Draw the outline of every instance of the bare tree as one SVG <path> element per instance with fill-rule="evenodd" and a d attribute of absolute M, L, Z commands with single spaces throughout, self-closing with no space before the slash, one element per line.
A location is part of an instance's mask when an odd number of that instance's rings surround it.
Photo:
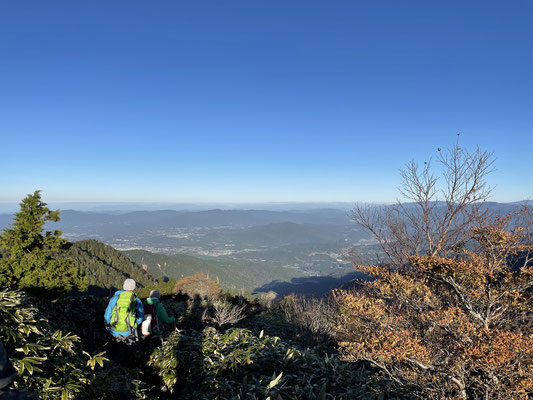
<path fill-rule="evenodd" d="M 226 324 L 234 324 L 238 322 L 246 317 L 246 312 L 245 314 L 246 306 L 244 305 L 234 305 L 224 300 L 213 302 L 214 314 L 213 320 L 217 325 L 222 326 Z"/>
<path fill-rule="evenodd" d="M 376 238 L 392 265 L 402 266 L 410 256 L 417 255 L 449 256 L 457 246 L 465 243 L 469 238 L 471 228 L 479 221 L 487 217 L 488 210 L 483 204 L 490 196 L 492 189 L 487 183 L 485 178 L 493 169 L 493 153 L 478 149 L 470 152 L 460 147 L 458 140 L 452 148 L 444 151 L 438 149 L 437 166 L 441 173 L 435 174 L 431 159 L 421 166 L 413 161 L 409 163 L 401 171 L 401 179 L 400 194 L 407 200 L 389 206 L 357 205 L 352 211 L 352 219 L 368 231 Z"/>
<path fill-rule="evenodd" d="M 436 165 L 426 162 L 422 168 L 412 161 L 401 172 L 402 182 L 400 192 L 406 200 L 389 207 L 358 206 L 352 211 L 353 219 L 373 234 L 389 258 L 390 265 L 353 265 L 372 279 L 360 281 L 358 287 L 333 292 L 339 307 L 340 322 L 336 324 L 336 336 L 342 356 L 347 360 L 368 362 L 390 378 L 394 385 L 408 386 L 423 398 L 434 399 L 450 398 L 467 399 L 525 399 L 532 394 L 531 363 L 533 359 L 533 326 L 531 322 L 533 274 L 532 212 L 526 207 L 506 215 L 492 216 L 484 203 L 492 192 L 485 179 L 493 169 L 493 158 L 491 153 L 477 149 L 471 152 L 461 149 L 457 143 L 452 149 L 439 153 Z"/>

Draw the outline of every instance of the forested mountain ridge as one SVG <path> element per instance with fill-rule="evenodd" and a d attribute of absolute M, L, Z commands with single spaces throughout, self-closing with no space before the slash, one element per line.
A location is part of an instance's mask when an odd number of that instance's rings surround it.
<path fill-rule="evenodd" d="M 185 276 L 192 275 L 198 272 L 208 273 L 213 267 L 213 265 L 207 261 L 195 257 L 182 254 L 178 254 L 171 256 L 167 256 L 138 249 L 140 250 L 133 250 L 123 251 L 122 253 L 124 257 L 128 257 L 155 277 L 170 276 L 168 269 L 170 265 L 169 260 L 173 260 L 172 265 L 177 268 L 172 275 L 178 278 Z"/>
<path fill-rule="evenodd" d="M 301 224 L 320 224 L 349 225 L 351 219 L 348 212 L 338 209 L 309 209 L 298 211 L 244 210 L 228 210 L 216 209 L 204 211 L 178 211 L 172 210 L 150 211 L 137 211 L 121 213 L 115 213 L 80 211 L 65 208 L 61 212 L 61 220 L 54 227 L 66 232 L 78 233 L 82 230 L 99 231 L 100 234 L 122 231 L 126 228 L 129 232 L 157 228 L 162 229 L 170 227 L 177 228 L 228 226 L 255 226 L 276 223 L 291 222 Z M 528 203 L 531 207 L 532 201 L 510 203 L 486 202 L 485 206 L 490 209 L 502 213 L 506 213 L 512 210 L 517 204 Z M 0 229 L 8 227 L 14 215 L 3 211 L 0 215 Z"/>
<path fill-rule="evenodd" d="M 194 257 L 183 254 L 176 254 L 171 256 L 139 250 L 122 251 L 135 262 L 143 266 L 152 275 L 157 278 L 167 277 L 179 280 L 200 272 L 219 283 L 223 289 L 242 289 L 251 290 L 266 284 L 276 279 L 281 280 L 288 280 L 302 275 L 298 271 L 287 268 L 268 265 L 264 263 L 251 261 L 209 257 L 202 258 Z"/>
<path fill-rule="evenodd" d="M 296 245 L 308 243 L 330 243 L 341 242 L 353 232 L 347 227 L 343 229 L 338 225 L 330 224 L 300 224 L 293 222 L 278 222 L 270 224 L 257 226 L 242 229 L 222 230 L 217 230 L 206 234 L 203 239 L 203 242 L 215 242 L 233 244 L 237 249 L 248 248 L 261 249 L 270 248 L 288 245 Z M 365 234 L 361 237 L 368 238 L 368 235 Z"/>
<path fill-rule="evenodd" d="M 75 265 L 79 268 L 80 274 L 88 281 L 90 293 L 105 295 L 115 289 L 121 289 L 125 279 L 132 278 L 137 282 L 137 287 L 141 288 L 154 286 L 156 282 L 155 278 L 142 268 L 126 256 L 110 246 L 93 239 L 88 239 L 73 243 L 67 254 L 73 260 Z"/>

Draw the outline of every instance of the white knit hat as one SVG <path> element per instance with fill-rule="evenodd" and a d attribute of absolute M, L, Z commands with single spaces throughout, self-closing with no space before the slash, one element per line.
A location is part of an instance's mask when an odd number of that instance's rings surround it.
<path fill-rule="evenodd" d="M 132 291 L 135 289 L 136 285 L 136 283 L 134 279 L 129 278 L 125 280 L 123 286 L 123 290 L 128 291 Z"/>

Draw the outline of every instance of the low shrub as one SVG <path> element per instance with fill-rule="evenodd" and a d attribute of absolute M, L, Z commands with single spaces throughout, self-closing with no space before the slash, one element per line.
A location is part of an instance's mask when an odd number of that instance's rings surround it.
<path fill-rule="evenodd" d="M 237 305 L 234 305 L 226 301 L 214 301 L 212 305 L 214 310 L 213 321 L 220 327 L 224 325 L 231 324 L 235 324 L 246 317 L 245 311 L 247 306 L 243 305 L 241 306 Z"/>
<path fill-rule="evenodd" d="M 8 355 L 19 374 L 13 386 L 23 388 L 38 393 L 43 400 L 54 399 L 97 399 L 145 398 L 144 392 L 146 389 L 135 373 L 109 363 L 104 352 L 100 351 L 92 355 L 83 349 L 80 336 L 57 329 L 58 321 L 50 321 L 45 314 L 35 306 L 31 299 L 24 292 L 2 289 L 0 293 L 0 337 L 3 341 Z M 79 310 L 71 309 L 72 315 L 80 316 Z"/>
<path fill-rule="evenodd" d="M 198 297 L 202 299 L 206 298 L 211 299 L 219 298 L 222 294 L 222 289 L 217 283 L 205 277 L 203 273 L 198 273 L 192 276 L 186 277 L 175 284 L 173 291 L 176 294 L 181 293 L 186 295 L 190 298 L 196 298 Z"/>
<path fill-rule="evenodd" d="M 245 329 L 233 328 L 221 333 L 213 328 L 205 328 L 201 334 L 195 331 L 171 334 L 161 347 L 154 350 L 149 363 L 159 374 L 164 390 L 175 394 L 184 399 L 296 399 L 374 399 L 383 398 L 384 394 L 369 386 L 369 376 L 373 373 L 362 366 L 358 366 L 340 361 L 334 356 L 321 357 L 310 350 L 301 350 L 282 341 L 277 337 L 266 336 L 262 334 L 256 335 Z"/>
<path fill-rule="evenodd" d="M 255 299 L 255 302 L 263 307 L 268 310 L 271 310 L 275 303 L 276 297 L 277 299 L 277 294 L 272 291 L 268 291 L 270 292 L 263 293 L 259 293 Z"/>
<path fill-rule="evenodd" d="M 293 295 L 288 295 L 278 304 L 278 310 L 288 322 L 293 324 L 298 327 L 299 333 L 299 341 L 308 346 L 323 345 L 327 346 L 333 344 L 332 338 L 335 332 L 335 327 L 338 316 L 338 310 L 333 301 L 329 298 L 317 298 Z"/>

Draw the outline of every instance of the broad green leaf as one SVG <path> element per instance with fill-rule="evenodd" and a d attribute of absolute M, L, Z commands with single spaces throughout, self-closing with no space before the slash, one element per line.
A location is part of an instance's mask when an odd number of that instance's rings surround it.
<path fill-rule="evenodd" d="M 281 378 L 282 378 L 283 373 L 282 371 L 279 375 L 268 384 L 268 390 L 272 389 L 273 387 L 277 385 Z"/>

